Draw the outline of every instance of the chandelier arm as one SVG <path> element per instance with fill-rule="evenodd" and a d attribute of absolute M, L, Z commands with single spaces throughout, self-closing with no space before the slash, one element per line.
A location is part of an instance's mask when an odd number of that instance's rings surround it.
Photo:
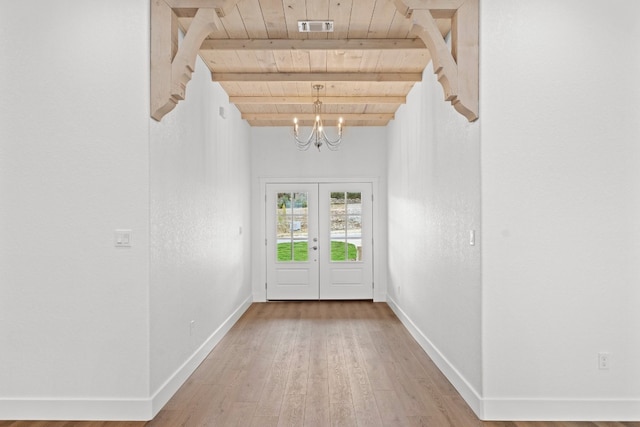
<path fill-rule="evenodd" d="M 324 130 L 322 132 L 323 139 L 328 145 L 332 145 L 336 146 L 341 143 L 342 137 L 342 136 L 343 135 L 339 134 L 336 139 L 333 140 L 328 137 Z"/>
<path fill-rule="evenodd" d="M 294 135 L 294 137 L 297 143 L 302 145 L 306 145 L 310 144 L 313 134 L 313 132 L 306 140 L 302 139 L 299 139 L 297 135 Z"/>
<path fill-rule="evenodd" d="M 294 136 L 296 143 L 297 147 L 302 151 L 306 151 L 311 145 L 315 135 L 317 134 L 316 124 L 314 124 L 312 131 L 306 139 L 300 139 L 297 134 L 297 131 L 294 131 Z M 313 141 L 314 145 L 316 145 L 317 147 L 316 141 Z"/>
<path fill-rule="evenodd" d="M 320 151 L 321 145 L 326 145 L 331 151 L 337 151 L 342 140 L 342 130 L 343 123 L 341 117 L 338 124 L 338 135 L 336 139 L 330 139 L 325 132 L 321 115 L 321 111 L 322 103 L 319 98 L 319 91 L 324 87 L 321 85 L 314 85 L 313 88 L 316 92 L 316 100 L 313 104 L 313 108 L 315 119 L 310 135 L 305 139 L 299 139 L 298 120 L 294 117 L 294 138 L 298 149 L 306 151 L 312 144 Z"/>

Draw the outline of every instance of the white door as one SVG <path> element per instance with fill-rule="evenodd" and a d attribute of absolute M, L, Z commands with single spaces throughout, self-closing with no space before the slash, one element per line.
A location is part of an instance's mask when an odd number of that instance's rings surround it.
<path fill-rule="evenodd" d="M 324 183 L 319 185 L 319 228 L 321 245 L 319 257 L 320 267 L 320 299 L 373 299 L 372 210 L 372 192 L 370 183 Z"/>
<path fill-rule="evenodd" d="M 372 198 L 371 183 L 300 183 L 296 184 L 266 184 L 267 300 L 350 299 L 373 299 Z"/>
<path fill-rule="evenodd" d="M 318 241 L 317 197 L 318 186 L 314 183 L 302 183 L 298 184 L 267 184 L 266 188 L 267 272 L 267 300 L 300 300 L 319 299 L 319 286 Z"/>

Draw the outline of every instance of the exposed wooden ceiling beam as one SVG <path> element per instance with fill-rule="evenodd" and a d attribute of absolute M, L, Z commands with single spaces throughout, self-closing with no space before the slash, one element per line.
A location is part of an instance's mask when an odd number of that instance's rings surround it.
<path fill-rule="evenodd" d="M 448 19 L 452 18 L 458 9 L 464 4 L 464 0 L 393 0 L 398 10 L 407 17 L 411 16 L 414 10 L 430 10 L 435 19 Z"/>
<path fill-rule="evenodd" d="M 219 82 L 237 81 L 248 82 L 272 82 L 295 81 L 307 82 L 310 81 L 325 82 L 329 81 L 336 82 L 349 82 L 353 81 L 364 82 L 418 82 L 422 80 L 422 73 L 326 73 L 319 72 L 315 73 L 212 73 L 212 80 Z"/>
<path fill-rule="evenodd" d="M 309 96 L 229 96 L 229 102 L 236 104 L 311 104 L 315 101 L 315 97 Z M 380 104 L 406 104 L 406 96 L 322 96 L 321 101 L 325 104 Z"/>
<path fill-rule="evenodd" d="M 320 97 L 325 104 L 340 106 L 329 111 L 342 111 L 348 126 L 384 125 L 394 117 L 388 112 L 405 102 L 404 96 L 414 83 L 422 80 L 423 63 L 433 58 L 433 69 L 444 89 L 445 97 L 457 110 L 471 121 L 477 119 L 477 30 L 478 0 L 390 0 L 407 19 L 397 23 L 403 28 L 394 34 L 397 38 L 409 33 L 412 39 L 383 39 L 391 14 L 372 27 L 373 11 L 363 11 L 362 22 L 349 21 L 346 25 L 358 25 L 334 35 L 340 39 L 286 39 L 287 35 L 296 30 L 295 20 L 283 10 L 287 18 L 283 20 L 280 0 L 254 0 L 260 4 L 260 11 L 240 0 L 150 0 L 152 12 L 151 51 L 151 96 L 152 116 L 158 120 L 185 97 L 185 87 L 191 76 L 195 56 L 200 53 L 212 73 L 212 80 L 221 82 L 228 94 L 244 95 L 230 99 L 242 109 L 257 113 L 281 110 L 267 106 L 284 105 L 283 111 L 311 111 L 298 107 L 315 101 L 312 93 L 296 91 L 309 84 L 324 84 L 333 97 Z M 291 125 L 291 114 L 246 117 L 251 125 Z M 371 112 L 386 112 L 385 117 L 357 114 L 370 109 L 363 106 L 380 104 L 383 109 L 374 108 Z M 313 115 L 305 119 L 301 113 L 300 123 L 306 126 L 312 123 Z M 328 125 L 337 114 L 324 114 Z M 178 27 L 186 36 L 178 43 Z M 159 44 L 166 45 L 161 51 L 157 49 Z M 226 16 L 223 26 L 219 16 Z M 443 36 L 450 31 L 450 40 Z M 389 54 L 398 50 L 398 57 Z M 357 94 L 367 98 L 358 99 Z"/>
<path fill-rule="evenodd" d="M 193 18 L 197 12 L 198 8 L 174 8 L 172 9 L 177 18 Z"/>
<path fill-rule="evenodd" d="M 248 123 L 252 126 L 269 127 L 276 126 L 280 127 L 284 125 L 280 122 L 274 122 L 267 120 L 248 120 Z M 383 127 L 389 124 L 389 120 L 383 120 L 385 121 L 373 122 L 359 122 L 357 126 L 364 126 L 371 127 L 376 126 Z M 302 126 L 307 126 L 306 124 Z"/>
<path fill-rule="evenodd" d="M 164 0 L 167 5 L 173 9 L 177 9 L 181 8 L 186 9 L 190 9 L 207 8 L 214 9 L 219 17 L 226 16 L 235 7 L 239 0 Z"/>
<path fill-rule="evenodd" d="M 235 6 L 238 2 L 238 0 L 164 0 L 170 7 L 175 8 L 210 8 L 221 7 L 227 5 L 231 5 Z"/>
<path fill-rule="evenodd" d="M 394 50 L 417 49 L 426 49 L 426 46 L 420 38 L 412 39 L 205 39 L 200 50 Z"/>
<path fill-rule="evenodd" d="M 242 118 L 246 120 L 271 121 L 280 121 L 290 123 L 292 123 L 294 117 L 297 117 L 301 121 L 311 121 L 315 120 L 315 113 L 243 113 Z M 336 113 L 322 113 L 321 116 L 324 122 L 328 124 L 327 121 L 337 121 L 341 116 L 348 126 L 348 121 L 379 121 L 390 120 L 394 118 L 394 113 L 365 113 L 361 114 L 355 113 L 340 114 Z"/>

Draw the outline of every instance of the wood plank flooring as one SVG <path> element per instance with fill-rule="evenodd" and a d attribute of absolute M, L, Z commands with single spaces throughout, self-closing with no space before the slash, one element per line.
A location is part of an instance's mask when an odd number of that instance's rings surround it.
<path fill-rule="evenodd" d="M 481 422 L 413 339 L 385 303 L 346 302 L 278 302 L 253 304 L 249 309 L 156 417 L 147 423 L 119 422 L 0 421 L 0 427 L 109 427 L 244 426 L 265 427 L 296 426 L 323 427 L 327 426 L 401 427 L 405 426 L 462 427 L 640 427 L 640 423 L 570 422 Z"/>

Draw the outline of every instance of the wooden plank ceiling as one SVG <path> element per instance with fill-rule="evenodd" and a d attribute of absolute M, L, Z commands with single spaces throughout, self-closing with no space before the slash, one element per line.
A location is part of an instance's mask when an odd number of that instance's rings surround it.
<path fill-rule="evenodd" d="M 422 41 L 411 34 L 411 21 L 398 12 L 391 0 L 240 0 L 233 9 L 220 19 L 223 27 L 210 34 L 201 47 L 199 54 L 211 71 L 213 80 L 219 82 L 247 121 L 253 126 L 280 126 L 292 124 L 293 117 L 297 115 L 302 125 L 311 124 L 315 94 L 312 86 L 318 84 L 325 86 L 320 92 L 324 123 L 329 124 L 339 116 L 343 117 L 347 126 L 384 126 L 391 119 L 416 81 L 420 81 L 422 72 L 430 60 L 429 52 Z M 300 20 L 333 20 L 334 33 L 300 33 L 297 26 Z M 174 9 L 180 26 L 186 32 L 197 9 Z M 436 20 L 443 35 L 449 31 L 451 24 L 450 19 Z"/>

